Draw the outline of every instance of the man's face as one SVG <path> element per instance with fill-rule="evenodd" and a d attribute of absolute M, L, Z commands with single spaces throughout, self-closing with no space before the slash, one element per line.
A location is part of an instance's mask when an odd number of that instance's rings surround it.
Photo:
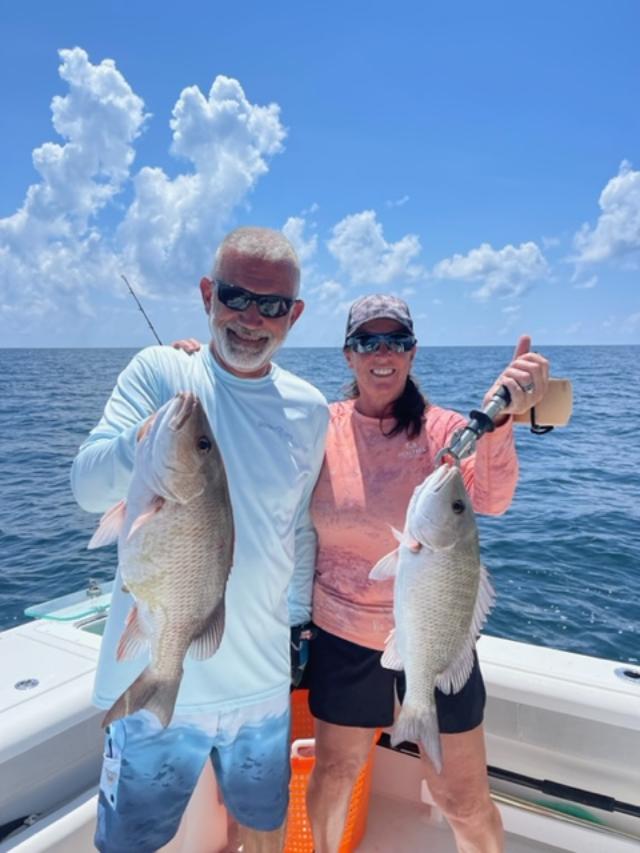
<path fill-rule="evenodd" d="M 205 309 L 208 314 L 211 333 L 211 347 L 214 355 L 228 371 L 237 376 L 247 378 L 257 378 L 268 373 L 271 358 L 284 341 L 289 330 L 301 314 L 305 304 L 300 300 L 295 301 L 289 312 L 281 317 L 273 318 L 262 316 L 256 303 L 251 301 L 244 310 L 234 310 L 224 305 L 218 297 L 216 284 L 204 277 L 200 284 Z M 218 279 L 226 283 L 260 295 L 275 294 L 295 299 L 297 286 L 297 275 L 288 263 L 257 259 L 228 250 L 220 261 L 216 275 Z"/>

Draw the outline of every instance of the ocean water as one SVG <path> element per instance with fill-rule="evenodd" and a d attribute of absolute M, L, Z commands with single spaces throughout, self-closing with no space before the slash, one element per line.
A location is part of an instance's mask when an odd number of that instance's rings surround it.
<path fill-rule="evenodd" d="M 636 433 L 640 420 L 640 346 L 541 348 L 552 362 L 552 375 L 571 378 L 574 389 L 574 414 L 569 426 L 544 436 L 532 435 L 525 426 L 516 428 L 521 474 L 516 498 L 504 517 L 480 520 L 482 553 L 498 593 L 485 633 L 541 645 L 635 663 L 640 661 L 640 442 Z M 118 374 L 135 352 L 123 349 L 0 349 L 0 630 L 24 622 L 23 608 L 85 586 L 89 578 L 112 579 L 116 557 L 115 546 L 90 552 L 86 547 L 98 520 L 75 506 L 69 487 L 69 468 L 78 446 L 97 420 Z M 415 371 L 430 400 L 465 413 L 479 404 L 485 391 L 511 356 L 511 348 L 424 348 L 418 352 Z M 284 349 L 276 361 L 317 385 L 331 401 L 339 398 L 349 374 L 339 349 Z"/>

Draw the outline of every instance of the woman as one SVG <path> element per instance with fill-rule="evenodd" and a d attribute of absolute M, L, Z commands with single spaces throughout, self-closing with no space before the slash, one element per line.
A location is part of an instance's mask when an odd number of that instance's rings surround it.
<path fill-rule="evenodd" d="M 390 528 L 402 529 L 411 492 L 434 468 L 436 455 L 466 421 L 457 414 L 426 402 L 410 373 L 417 349 L 409 307 L 397 297 L 376 295 L 360 298 L 350 308 L 343 351 L 355 378 L 347 400 L 332 404 L 324 465 L 313 496 L 312 513 L 318 536 L 318 556 L 314 586 L 313 619 L 318 631 L 310 647 L 310 661 L 305 680 L 310 692 L 310 709 L 315 718 L 316 762 L 308 790 L 308 808 L 316 853 L 337 853 L 353 784 L 369 753 L 375 729 L 393 724 L 396 683 L 402 676 L 379 665 L 382 648 L 393 625 L 393 581 L 369 581 L 371 566 L 397 546 Z M 502 851 L 502 821 L 489 795 L 482 721 L 486 697 L 477 659 L 470 678 L 460 693 L 448 696 L 435 691 L 444 759 L 440 775 L 423 754 L 424 772 L 432 797 L 451 825 L 460 851 Z M 526 411 L 545 395 L 549 365 L 542 356 L 528 352 L 530 340 L 522 337 L 512 361 L 486 396 L 502 383 L 510 390 L 512 402 L 498 421 L 498 429 L 482 438 L 474 455 L 461 462 L 465 484 L 476 512 L 494 515 L 504 512 L 512 502 L 518 471 L 510 414 Z"/>

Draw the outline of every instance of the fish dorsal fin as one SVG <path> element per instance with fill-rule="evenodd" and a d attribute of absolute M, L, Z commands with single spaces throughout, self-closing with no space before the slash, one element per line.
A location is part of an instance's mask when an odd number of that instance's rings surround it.
<path fill-rule="evenodd" d="M 117 661 L 122 661 L 131 660 L 137 657 L 147 650 L 148 642 L 142 623 L 137 605 L 134 605 L 129 612 L 123 633 L 121 637 L 117 648 L 116 657 Z"/>
<path fill-rule="evenodd" d="M 219 646 L 223 635 L 225 622 L 225 601 L 223 597 L 207 622 L 204 629 L 199 636 L 195 637 L 189 649 L 189 655 L 192 659 L 200 661 L 211 657 L 217 650 Z"/>
<path fill-rule="evenodd" d="M 397 571 L 398 555 L 398 549 L 396 549 L 376 563 L 369 573 L 369 579 L 374 580 L 387 580 L 395 577 Z"/>
<path fill-rule="evenodd" d="M 384 668 L 401 671 L 405 669 L 398 650 L 395 635 L 395 629 L 393 629 L 387 638 L 384 652 L 381 659 L 381 664 Z"/>
<path fill-rule="evenodd" d="M 123 525 L 126 511 L 126 500 L 121 500 L 103 514 L 98 527 L 94 533 L 88 545 L 88 549 L 93 549 L 111 544 L 117 540 Z"/>
<path fill-rule="evenodd" d="M 163 507 L 165 503 L 165 499 L 159 496 L 155 496 L 151 501 L 147 508 L 134 520 L 127 536 L 127 541 L 145 524 L 153 518 Z"/>
<path fill-rule="evenodd" d="M 490 610 L 494 603 L 495 597 L 488 573 L 485 567 L 481 564 L 479 582 L 475 605 L 471 623 L 468 634 L 459 653 L 447 669 L 436 677 L 436 686 L 446 694 L 459 692 L 466 683 L 471 673 L 474 662 L 474 651 L 477 638 Z"/>

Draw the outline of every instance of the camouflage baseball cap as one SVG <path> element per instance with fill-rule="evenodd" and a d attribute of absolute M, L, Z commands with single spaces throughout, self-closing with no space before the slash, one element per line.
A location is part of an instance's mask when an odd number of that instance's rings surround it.
<path fill-rule="evenodd" d="M 395 296 L 386 294 L 375 294 L 361 297 L 351 305 L 348 316 L 345 336 L 345 340 L 355 333 L 360 326 L 372 320 L 382 318 L 395 320 L 404 326 L 413 335 L 413 323 L 408 306 L 403 300 Z"/>

